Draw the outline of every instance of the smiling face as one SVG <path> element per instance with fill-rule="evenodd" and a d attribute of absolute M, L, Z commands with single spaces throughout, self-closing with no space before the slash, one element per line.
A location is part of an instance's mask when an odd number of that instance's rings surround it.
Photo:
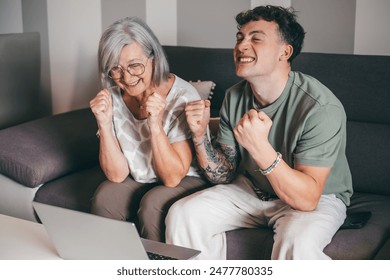
<path fill-rule="evenodd" d="M 281 36 L 278 30 L 278 25 L 274 22 L 270 22 L 263 20 L 256 21 L 251 21 L 241 27 L 239 31 L 236 35 L 236 44 L 234 50 L 234 60 L 236 67 L 236 75 L 249 81 L 253 78 L 261 76 L 268 76 L 273 74 L 280 66 L 284 67 L 289 65 L 286 59 L 286 55 L 288 55 L 291 50 L 291 46 L 281 40 Z"/>
<path fill-rule="evenodd" d="M 142 48 L 138 43 L 135 42 L 125 46 L 122 50 L 119 59 L 119 65 L 123 70 L 123 76 L 121 79 L 115 80 L 115 83 L 123 90 L 127 93 L 132 96 L 136 96 L 142 93 L 151 86 L 153 67 L 152 65 L 153 61 L 152 59 L 147 57 L 144 52 Z M 137 76 L 131 74 L 126 70 L 129 66 L 140 64 L 145 65 L 145 71 L 141 74 Z"/>

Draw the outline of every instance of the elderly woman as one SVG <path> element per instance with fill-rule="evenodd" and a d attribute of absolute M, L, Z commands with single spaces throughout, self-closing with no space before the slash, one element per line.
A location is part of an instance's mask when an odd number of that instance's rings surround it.
<path fill-rule="evenodd" d="M 100 75 L 103 88 L 89 104 L 99 127 L 98 135 L 100 140 L 100 164 L 108 180 L 99 186 L 92 200 L 92 213 L 110 218 L 133 221 L 138 225 L 142 237 L 158 241 L 164 241 L 164 219 L 170 205 L 180 198 L 206 187 L 207 183 L 200 175 L 193 158 L 189 129 L 186 122 L 184 108 L 188 102 L 199 99 L 199 95 L 194 87 L 179 77 L 170 73 L 168 63 L 160 43 L 148 26 L 141 19 L 128 17 L 113 23 L 103 34 L 100 40 L 98 54 Z"/>

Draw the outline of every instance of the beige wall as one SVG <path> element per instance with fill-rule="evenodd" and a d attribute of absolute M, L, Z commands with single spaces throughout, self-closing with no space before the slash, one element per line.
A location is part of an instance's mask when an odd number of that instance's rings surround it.
<path fill-rule="evenodd" d="M 310 1 L 306 0 L 291 0 L 292 5 L 297 12 L 298 18 L 306 33 L 305 41 L 303 49 L 304 52 L 346 53 L 353 53 L 354 49 L 355 21 L 356 0 L 325 0 L 327 1 L 315 0 Z"/>
<path fill-rule="evenodd" d="M 18 33 L 23 32 L 22 8 L 21 0 L 0 0 L 0 34 L 11 33 Z"/>
<path fill-rule="evenodd" d="M 261 4 L 272 4 L 293 7 L 300 10 L 299 17 L 308 33 L 304 51 L 390 55 L 389 31 L 390 19 L 388 15 L 390 0 L 326 0 L 198 0 L 82 0 L 0 0 L 0 33 L 7 33 L 27 31 L 37 31 L 41 33 L 43 90 L 44 101 L 51 104 L 53 114 L 88 106 L 89 100 L 96 94 L 100 87 L 97 75 L 97 66 L 96 55 L 98 43 L 102 30 L 115 20 L 124 16 L 136 15 L 146 20 L 160 40 L 162 44 L 229 48 L 233 47 L 236 30 L 234 16 L 239 12 Z"/>
<path fill-rule="evenodd" d="M 50 56 L 50 67 L 52 98 L 53 112 L 58 113 L 65 112 L 70 110 L 84 107 L 88 104 L 90 99 L 97 93 L 98 89 L 97 61 L 96 57 L 97 51 L 97 44 L 99 40 L 102 26 L 100 13 L 101 11 L 100 1 L 92 0 L 85 0 L 81 1 L 75 0 L 51 0 L 47 2 L 49 42 Z"/>
<path fill-rule="evenodd" d="M 390 15 L 389 17 L 390 9 L 390 0 L 357 0 L 355 31 L 354 54 L 385 55 L 390 55 Z"/>
<path fill-rule="evenodd" d="M 178 3 L 178 45 L 202 47 L 229 48 L 233 48 L 235 41 L 235 35 L 237 31 L 234 18 L 237 13 L 251 8 L 251 0 L 242 0 L 238 1 L 234 0 L 199 0 L 195 1 L 191 0 L 180 0 Z"/>

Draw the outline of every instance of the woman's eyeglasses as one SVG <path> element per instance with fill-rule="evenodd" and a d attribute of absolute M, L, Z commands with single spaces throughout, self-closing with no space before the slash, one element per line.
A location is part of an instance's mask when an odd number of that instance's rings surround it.
<path fill-rule="evenodd" d="M 145 67 L 148 62 L 149 58 L 148 58 L 145 64 L 139 63 L 129 64 L 126 68 L 126 70 L 129 74 L 134 76 L 138 76 L 142 75 L 145 71 Z M 113 80 L 118 80 L 123 78 L 124 76 L 124 71 L 121 65 L 112 67 L 108 73 L 108 76 Z"/>

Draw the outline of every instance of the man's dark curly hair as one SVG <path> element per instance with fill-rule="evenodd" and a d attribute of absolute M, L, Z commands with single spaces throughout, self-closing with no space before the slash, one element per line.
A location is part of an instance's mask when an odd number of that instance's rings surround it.
<path fill-rule="evenodd" d="M 238 14 L 235 19 L 236 19 L 238 30 L 244 25 L 251 21 L 265 20 L 266 21 L 275 21 L 278 25 L 280 34 L 282 39 L 293 47 L 293 52 L 291 56 L 288 61 L 291 63 L 296 56 L 300 53 L 303 46 L 304 36 L 305 38 L 305 32 L 303 28 L 297 21 L 295 11 L 291 8 L 285 8 L 278 6 L 274 6 L 269 5 L 265 6 L 259 6 L 251 10 L 245 11 Z"/>

